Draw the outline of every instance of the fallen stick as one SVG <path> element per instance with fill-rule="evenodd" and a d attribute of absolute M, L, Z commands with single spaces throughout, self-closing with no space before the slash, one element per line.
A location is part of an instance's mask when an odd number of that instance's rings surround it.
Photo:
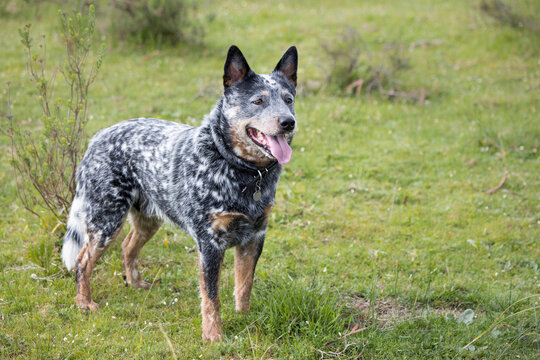
<path fill-rule="evenodd" d="M 409 49 L 411 51 L 415 49 L 417 47 L 427 48 L 429 46 L 435 45 L 439 45 L 443 44 L 443 41 L 440 39 L 434 39 L 432 40 L 421 40 L 415 41 L 410 44 Z"/>
<path fill-rule="evenodd" d="M 499 184 L 493 188 L 490 189 L 485 191 L 486 193 L 491 195 L 497 192 L 505 183 L 507 178 L 508 172 L 506 169 L 504 172 L 504 174 Z"/>
<path fill-rule="evenodd" d="M 356 95 L 360 95 L 364 81 L 365 80 L 361 79 L 361 78 L 353 82 L 346 87 L 345 91 L 348 92 L 354 89 L 354 91 Z"/>
<path fill-rule="evenodd" d="M 61 221 L 60 223 L 59 221 L 56 226 L 55 226 L 51 232 L 51 234 L 54 234 L 58 227 L 62 225 Z"/>
<path fill-rule="evenodd" d="M 348 333 L 336 339 L 325 344 L 325 347 L 327 347 L 349 336 L 363 331 L 367 329 L 369 327 L 363 327 L 365 328 L 358 329 L 358 324 L 355 324 L 352 330 Z"/>
<path fill-rule="evenodd" d="M 34 273 L 30 275 L 30 278 L 34 280 L 53 281 L 52 280 L 50 277 L 39 277 L 35 274 Z"/>
<path fill-rule="evenodd" d="M 159 328 L 159 329 L 163 335 L 171 352 L 172 356 L 175 360 L 177 359 L 176 353 L 175 351 L 172 343 L 168 336 L 164 330 L 161 323 L 158 324 Z"/>

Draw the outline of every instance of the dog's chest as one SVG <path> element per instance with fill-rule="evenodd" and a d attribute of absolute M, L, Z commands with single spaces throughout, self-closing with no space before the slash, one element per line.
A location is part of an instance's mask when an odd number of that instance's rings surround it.
<path fill-rule="evenodd" d="M 272 209 L 272 205 L 267 205 L 261 215 L 257 217 L 252 217 L 243 213 L 233 212 L 218 212 L 210 215 L 210 229 L 222 243 L 221 245 L 225 247 L 230 247 L 240 244 L 244 244 L 252 240 L 257 237 L 264 235 L 270 213 Z"/>
<path fill-rule="evenodd" d="M 191 153 L 183 156 L 196 156 L 198 165 L 194 168 L 188 165 L 184 174 L 185 178 L 183 182 L 192 200 L 191 205 L 201 208 L 201 211 L 209 213 L 226 212 L 233 212 L 242 213 L 253 218 L 263 215 L 265 207 L 273 202 L 280 170 L 276 170 L 260 182 L 256 182 L 257 176 L 232 167 L 224 159 L 216 160 L 206 158 L 199 154 Z"/>
<path fill-rule="evenodd" d="M 194 219 L 199 219 L 195 225 L 196 228 L 206 222 L 205 232 L 213 234 L 220 247 L 225 248 L 248 242 L 257 237 L 263 236 L 274 199 L 276 189 L 277 177 L 261 183 L 261 197 L 258 202 L 252 197 L 257 188 L 249 185 L 252 181 L 252 176 L 241 176 L 225 164 L 214 164 L 214 167 L 201 166 L 198 173 L 194 175 L 195 186 L 192 192 L 190 206 L 198 216 L 189 218 Z"/>

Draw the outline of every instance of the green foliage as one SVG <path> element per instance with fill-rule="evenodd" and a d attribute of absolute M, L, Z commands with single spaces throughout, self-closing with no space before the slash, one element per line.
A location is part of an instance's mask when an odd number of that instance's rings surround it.
<path fill-rule="evenodd" d="M 195 5 L 185 0 L 112 0 L 113 9 L 111 22 L 112 32 L 121 40 L 130 40 L 142 45 L 158 46 L 164 44 L 175 45 L 179 43 L 199 43 L 203 36 L 203 30 L 194 17 Z"/>
<path fill-rule="evenodd" d="M 92 48 L 94 43 L 95 23 L 94 7 L 90 5 L 88 15 L 77 13 L 72 16 L 59 12 L 63 44 L 66 52 L 64 64 L 60 67 L 52 70 L 48 69 L 45 36 L 38 45 L 38 54 L 28 24 L 19 30 L 21 41 L 27 52 L 27 71 L 35 90 L 42 115 L 41 119 L 42 129 L 26 132 L 20 124 L 21 120 L 9 113 L 6 133 L 11 140 L 12 164 L 14 170 L 19 198 L 27 210 L 40 217 L 46 216 L 40 210 L 44 210 L 56 218 L 60 224 L 65 224 L 69 208 L 75 193 L 75 183 L 76 167 L 86 147 L 87 141 L 86 127 L 88 119 L 87 114 L 89 89 L 102 65 L 104 50 L 103 46 L 91 63 Z M 53 92 L 57 70 L 61 73 L 67 85 L 65 96 L 54 98 Z"/>
<path fill-rule="evenodd" d="M 388 50 L 374 56 L 369 50 L 367 44 L 358 31 L 351 27 L 347 27 L 330 42 L 320 44 L 327 57 L 327 64 L 326 68 L 327 76 L 326 80 L 331 90 L 339 94 L 348 93 L 359 95 L 363 93 L 368 95 L 374 92 L 387 99 L 402 99 L 423 104 L 426 97 L 426 91 L 422 88 L 416 91 L 405 91 L 397 78 L 398 74 L 410 67 L 409 60 L 405 55 L 401 43 L 389 44 Z"/>
<path fill-rule="evenodd" d="M 328 58 L 329 63 L 327 71 L 327 82 L 331 85 L 335 86 L 339 90 L 344 90 L 350 84 L 361 77 L 367 71 L 371 71 L 371 56 L 363 39 L 358 31 L 350 27 L 346 27 L 343 32 L 329 43 L 323 43 L 322 47 Z"/>
<path fill-rule="evenodd" d="M 498 21 L 504 25 L 508 25 L 514 28 L 523 29 L 534 32 L 540 33 L 540 16 L 538 12 L 540 8 L 537 1 L 533 0 L 510 1 L 494 0 L 482 0 L 480 4 L 480 9 L 485 13 Z"/>
<path fill-rule="evenodd" d="M 39 266 L 44 270 L 46 275 L 50 275 L 53 271 L 52 269 L 58 269 L 55 267 L 53 267 L 54 244 L 55 243 L 46 238 L 44 239 L 39 239 L 37 243 L 30 244 L 27 253 L 28 259 L 33 263 Z"/>
<path fill-rule="evenodd" d="M 0 16 L 8 16 L 18 11 L 20 7 L 20 4 L 13 0 L 0 0 Z"/>
<path fill-rule="evenodd" d="M 256 289 L 253 296 L 256 303 L 253 308 L 259 310 L 262 315 L 259 324 L 260 330 L 277 338 L 285 337 L 288 341 L 293 337 L 309 337 L 321 342 L 329 338 L 338 337 L 338 333 L 345 328 L 346 323 L 336 294 L 313 281 L 307 284 L 300 280 L 294 280 L 288 276 L 275 280 L 265 279 Z"/>

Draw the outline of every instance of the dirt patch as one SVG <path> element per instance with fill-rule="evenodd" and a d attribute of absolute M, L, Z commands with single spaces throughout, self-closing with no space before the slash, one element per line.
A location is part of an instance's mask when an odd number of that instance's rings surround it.
<path fill-rule="evenodd" d="M 445 307 L 434 308 L 426 306 L 407 306 L 390 297 L 383 297 L 372 300 L 360 294 L 355 294 L 344 299 L 346 312 L 353 315 L 357 320 L 356 322 L 364 326 L 376 325 L 379 327 L 390 327 L 397 323 L 416 318 L 424 318 L 432 314 L 445 316 L 452 315 L 455 319 L 465 310 L 451 306 Z"/>

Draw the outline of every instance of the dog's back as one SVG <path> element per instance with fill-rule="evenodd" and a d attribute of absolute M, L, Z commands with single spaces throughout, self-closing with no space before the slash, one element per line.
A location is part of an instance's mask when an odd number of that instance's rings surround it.
<path fill-rule="evenodd" d="M 175 148 L 179 146 L 192 147 L 195 128 L 182 124 L 156 119 L 141 118 L 124 121 L 100 131 L 91 139 L 86 153 L 78 168 L 76 194 L 70 211 L 62 254 L 63 260 L 69 270 L 75 266 L 77 256 L 84 244 L 88 242 L 88 230 L 99 239 L 94 239 L 100 247 L 104 247 L 118 229 L 129 208 L 133 205 L 140 207 L 145 206 L 145 211 L 150 215 L 153 211 L 157 216 L 160 209 L 154 205 L 155 201 L 167 196 L 171 187 L 171 164 Z"/>

